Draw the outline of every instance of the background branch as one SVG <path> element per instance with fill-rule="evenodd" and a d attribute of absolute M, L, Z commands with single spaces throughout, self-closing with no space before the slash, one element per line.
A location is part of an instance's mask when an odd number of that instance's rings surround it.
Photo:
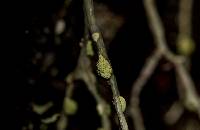
<path fill-rule="evenodd" d="M 155 6 L 154 0 L 144 0 L 144 5 L 149 22 L 149 26 L 153 34 L 154 40 L 155 40 L 155 44 L 157 48 L 154 55 L 150 57 L 149 58 L 145 64 L 145 65 L 140 73 L 139 77 L 137 79 L 134 83 L 132 87 L 130 110 L 132 118 L 134 122 L 134 126 L 136 130 L 144 130 L 145 128 L 142 117 L 139 107 L 140 98 L 139 97 L 142 89 L 144 85 L 147 81 L 153 72 L 154 72 L 155 68 L 162 56 L 168 59 L 170 61 L 169 62 L 173 63 L 176 70 L 177 75 L 182 83 L 182 86 L 185 92 L 183 101 L 186 107 L 186 108 L 191 109 L 197 113 L 199 116 L 200 105 L 198 96 L 195 89 L 195 86 L 191 78 L 191 77 L 184 66 L 184 61 L 182 57 L 176 55 L 172 52 L 169 49 L 165 38 L 165 34 L 164 27 L 159 16 Z M 190 34 L 190 27 L 186 27 L 184 31 L 185 33 Z M 180 23 L 182 24 L 179 26 L 187 25 L 190 23 L 187 19 L 187 24 Z M 188 101 L 190 105 L 194 108 L 188 108 Z M 181 90 L 181 96 L 183 92 Z M 182 22 L 184 22 L 183 20 L 182 18 Z M 157 52 L 157 56 L 155 55 Z M 187 5 L 190 6 L 191 4 Z M 179 16 L 182 17 L 184 16 Z"/>
<path fill-rule="evenodd" d="M 144 122 L 142 116 L 140 109 L 140 94 L 144 86 L 148 80 L 151 76 L 155 69 L 161 57 L 161 52 L 158 50 L 156 50 L 151 57 L 149 57 L 145 63 L 145 64 L 138 77 L 132 86 L 131 96 L 130 103 L 130 108 L 129 108 L 131 116 L 133 120 L 133 124 L 134 124 L 136 130 L 145 130 Z"/>
<path fill-rule="evenodd" d="M 152 27 L 151 28 L 154 35 L 155 43 L 160 50 L 165 50 L 160 52 L 162 52 L 164 57 L 166 57 L 169 61 L 169 62 L 173 63 L 175 68 L 176 72 L 180 78 L 182 82 L 182 86 L 185 92 L 183 100 L 183 102 L 187 109 L 191 109 L 189 108 L 188 107 L 188 103 L 193 106 L 192 110 L 196 112 L 199 116 L 200 105 L 199 100 L 195 87 L 194 83 L 184 65 L 184 60 L 182 60 L 183 58 L 174 54 L 168 49 L 167 45 L 166 40 L 164 37 L 164 28 L 162 24 L 158 14 L 155 8 L 153 2 L 155 1 L 151 0 L 145 0 L 145 7 L 147 14 L 148 20 L 149 18 L 149 23 Z"/>
<path fill-rule="evenodd" d="M 83 45 L 81 49 L 80 56 L 79 55 L 77 66 L 74 71 L 70 74 L 68 76 L 66 80 L 67 84 L 65 98 L 70 98 L 72 97 L 74 88 L 73 83 L 76 80 L 80 80 L 84 81 L 88 89 L 94 98 L 97 104 L 97 107 L 99 104 L 102 110 L 101 114 L 100 112 L 99 114 L 101 118 L 101 121 L 103 129 L 108 130 L 112 129 L 111 128 L 109 117 L 107 110 L 108 109 L 108 105 L 105 100 L 101 97 L 97 91 L 97 84 L 95 75 L 93 74 L 91 65 L 89 57 L 87 55 L 86 50 L 86 46 L 87 40 L 85 40 Z M 60 120 L 59 119 L 58 124 L 60 124 L 60 122 L 67 123 L 67 114 L 64 113 L 64 111 L 63 109 Z M 67 128 L 59 127 L 58 125 L 58 130 L 63 130 Z M 65 101 L 63 104 L 63 106 L 65 105 Z M 62 108 L 64 109 L 64 107 Z"/>

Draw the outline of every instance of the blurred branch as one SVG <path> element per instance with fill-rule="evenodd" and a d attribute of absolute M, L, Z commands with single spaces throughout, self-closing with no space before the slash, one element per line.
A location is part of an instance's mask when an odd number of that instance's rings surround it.
<path fill-rule="evenodd" d="M 192 10 L 193 0 L 180 0 L 179 10 L 178 21 L 179 30 L 179 34 L 177 39 L 178 39 L 177 41 L 184 37 L 186 38 L 188 45 L 189 43 L 188 50 L 191 49 L 191 45 L 194 49 L 195 43 L 193 42 L 192 35 Z M 184 69 L 182 65 L 179 69 L 182 69 L 183 71 L 180 70 L 178 74 L 179 74 L 179 77 L 183 80 L 181 85 L 184 86 L 185 86 L 185 90 L 187 94 L 185 95 L 187 96 L 185 100 L 186 109 L 188 109 L 188 107 L 187 105 L 194 105 L 195 103 L 195 108 L 194 108 L 198 115 L 200 120 L 200 104 L 199 97 L 195 89 L 195 86 L 192 80 L 189 75 L 190 74 L 183 74 L 182 76 L 182 73 L 189 73 L 185 70 Z M 191 104 L 187 104 L 188 98 L 191 98 L 191 102 L 194 102 Z M 188 55 L 191 55 L 189 54 L 184 56 L 186 57 L 184 58 L 188 59 L 187 61 L 189 62 Z M 189 51 L 191 53 L 195 50 L 193 49 Z M 177 67 L 179 67 L 178 65 Z M 190 110 L 190 107 L 189 108 Z"/>
<path fill-rule="evenodd" d="M 191 25 L 192 16 L 191 18 L 192 12 L 191 8 L 192 6 L 193 0 L 180 0 L 179 4 L 178 19 L 178 30 L 179 28 L 177 39 L 177 49 L 182 48 L 180 47 L 184 44 L 183 42 L 184 38 L 190 38 L 191 36 L 191 32 L 192 34 L 191 30 L 192 24 Z M 181 99 L 184 98 L 184 90 L 182 86 L 180 77 L 177 75 L 176 77 L 177 85 L 179 96 Z M 189 62 L 190 62 L 188 57 L 187 56 L 183 56 L 185 59 L 185 63 L 188 65 L 185 65 L 186 69 L 190 70 L 189 69 L 189 65 L 188 67 Z M 172 105 L 172 107 L 175 106 L 177 105 Z M 174 110 L 172 109 L 170 109 L 169 112 L 168 112 L 169 114 L 170 110 Z"/>
<path fill-rule="evenodd" d="M 154 71 L 161 57 L 161 54 L 159 50 L 156 50 L 151 57 L 149 57 L 145 63 L 145 64 L 138 77 L 132 86 L 131 96 L 130 105 L 130 113 L 133 119 L 133 122 L 136 130 L 145 130 L 145 127 L 143 121 L 142 115 L 141 113 L 139 103 L 140 105 L 140 99 L 139 99 L 141 91 L 142 91 L 143 87 L 146 83 Z"/>
<path fill-rule="evenodd" d="M 189 73 L 186 69 L 184 65 L 184 62 L 183 57 L 175 55 L 168 49 L 167 45 L 166 40 L 164 37 L 164 28 L 154 5 L 153 0 L 145 0 L 145 7 L 147 14 L 147 16 L 149 20 L 149 24 L 151 25 L 152 32 L 154 35 L 154 39 L 157 39 L 155 43 L 159 49 L 164 51 L 161 51 L 163 56 L 167 58 L 169 61 L 169 62 L 173 63 L 177 74 L 177 76 L 179 76 L 181 83 L 182 81 L 182 86 L 184 90 L 184 97 L 182 100 L 187 109 L 190 109 L 189 106 L 192 106 L 192 111 L 195 111 L 199 116 L 200 105 L 199 98 L 195 89 L 195 86 L 193 81 Z M 191 105 L 188 106 L 188 103 L 189 104 Z"/>
<path fill-rule="evenodd" d="M 100 75 L 104 78 L 108 80 L 107 82 L 111 87 L 111 89 L 113 93 L 114 106 L 115 106 L 122 130 L 128 130 L 128 126 L 124 115 L 121 108 L 121 104 L 119 98 L 120 95 L 118 89 L 116 80 L 114 75 L 112 71 L 112 68 L 109 61 L 106 51 L 104 42 L 100 32 L 96 24 L 96 20 L 94 14 L 93 0 L 84 0 L 84 10 L 85 16 L 87 20 L 87 25 L 94 41 L 96 44 L 98 53 L 97 51 L 97 53 L 99 57 L 99 63 L 98 61 L 97 66 L 98 68 L 98 63 L 100 64 L 99 69 Z"/>
<path fill-rule="evenodd" d="M 104 100 L 98 93 L 97 91 L 97 87 L 96 78 L 92 71 L 92 69 L 91 65 L 90 60 L 86 54 L 86 46 L 85 44 L 81 44 L 82 46 L 79 58 L 78 59 L 77 67 L 75 69 L 71 74 L 69 74 L 66 80 L 66 81 L 68 85 L 66 88 L 66 92 L 65 97 L 70 98 L 72 98 L 71 97 L 73 93 L 74 86 L 73 85 L 74 80 L 80 80 L 84 81 L 89 91 L 90 91 L 97 103 L 97 107 L 99 105 L 101 105 L 102 109 L 103 112 L 100 114 L 101 118 L 102 125 L 105 130 L 109 130 L 111 129 L 110 122 L 108 115 L 108 113 L 106 113 L 106 110 L 108 105 Z M 64 122 L 61 120 L 66 120 L 67 116 L 67 115 L 63 113 L 61 114 L 65 115 L 65 116 L 61 118 L 60 122 Z M 60 130 L 64 130 L 62 129 L 57 129 Z M 64 107 L 64 104 L 63 105 Z"/>
<path fill-rule="evenodd" d="M 180 0 L 179 6 L 178 21 L 178 26 L 179 32 L 177 38 L 177 49 L 179 50 L 179 54 L 180 53 L 186 52 L 183 54 L 182 55 L 184 56 L 186 65 L 184 66 L 187 68 L 184 68 L 189 70 L 189 66 L 188 66 L 190 61 L 188 56 L 192 53 L 193 50 L 190 50 L 194 43 L 192 41 L 192 29 L 191 31 L 192 23 L 192 8 L 193 0 Z M 165 117 L 167 122 L 170 122 L 170 124 L 174 124 L 179 118 L 183 112 L 183 108 L 180 108 L 185 106 L 180 105 L 175 105 L 178 103 L 176 103 L 172 105 L 172 106 L 166 114 Z M 181 72 L 180 70 L 177 74 L 176 78 L 177 82 L 177 86 L 180 99 L 184 100 L 186 91 L 187 89 L 183 87 L 182 79 L 180 76 L 181 76 L 179 72 Z M 191 93 L 195 95 L 197 95 L 192 92 L 196 90 L 191 90 L 193 91 L 189 93 Z M 187 80 L 187 86 L 189 85 L 191 86 Z M 188 90 L 190 91 L 190 89 L 194 89 L 192 87 Z M 190 84 L 193 81 L 189 81 Z M 183 78 L 186 78 L 188 81 L 188 78 L 184 77 Z M 186 53 L 187 51 L 189 53 Z M 179 110 L 180 112 L 177 111 Z M 185 71 L 184 73 L 186 73 Z M 192 86 L 194 86 L 193 84 Z M 176 116 L 173 116 L 174 115 Z"/>
<path fill-rule="evenodd" d="M 67 114 L 66 115 L 64 108 L 65 110 L 65 99 L 71 99 L 73 94 L 74 89 L 74 85 L 73 80 L 74 82 L 74 77 L 73 72 L 69 74 L 66 79 L 67 87 L 66 85 L 65 95 L 63 103 L 63 107 L 62 109 L 60 118 L 57 123 L 57 130 L 66 130 L 68 121 Z"/>
<path fill-rule="evenodd" d="M 180 102 L 177 101 L 173 103 L 169 110 L 165 113 L 164 118 L 165 122 L 169 125 L 171 125 L 178 121 L 183 113 L 184 112 L 184 108 Z"/>
<path fill-rule="evenodd" d="M 103 112 L 98 114 L 101 116 L 102 126 L 105 130 L 110 130 L 110 123 L 108 115 L 108 113 L 106 113 L 106 106 L 108 106 L 108 105 L 105 101 L 99 94 L 97 91 L 97 83 L 96 78 L 93 72 L 92 71 L 92 67 L 90 61 L 90 60 L 87 56 L 86 49 L 86 45 L 85 43 L 83 48 L 82 46 L 80 57 L 78 61 L 78 65 L 76 70 L 76 74 L 78 79 L 82 79 L 85 83 L 89 91 L 90 91 L 97 103 L 97 107 L 99 105 L 101 105 Z M 87 40 L 86 41 L 87 43 Z"/>
<path fill-rule="evenodd" d="M 193 1 L 191 0 L 181 0 L 180 3 L 178 19 L 179 32 L 178 36 L 177 41 L 178 46 L 176 46 L 180 48 L 185 45 L 183 44 L 187 45 L 186 52 L 190 52 L 188 53 L 183 54 L 183 55 L 186 60 L 185 62 L 189 62 L 187 63 L 188 65 L 190 61 L 188 56 L 192 53 L 194 49 L 190 50 L 194 43 L 191 34 L 192 36 L 192 29 L 191 31 L 192 23 L 192 5 Z M 200 119 L 200 102 L 198 98 L 199 98 L 195 89 L 195 86 L 191 78 L 186 70 L 190 66 L 185 66 L 187 68 L 183 68 L 184 66 L 179 64 L 181 64 L 182 63 L 178 63 L 176 68 L 180 70 L 177 70 L 177 84 L 180 98 L 183 102 L 184 107 L 190 111 L 193 111 L 197 113 Z"/>
<path fill-rule="evenodd" d="M 180 0 L 179 7 L 178 22 L 179 36 L 180 34 L 189 35 L 189 37 L 192 33 L 192 10 L 193 0 Z"/>
<path fill-rule="evenodd" d="M 156 50 L 158 57 L 156 58 L 155 54 L 148 59 L 140 74 L 140 75 L 133 85 L 131 96 L 131 106 L 130 110 L 132 118 L 134 121 L 134 126 L 136 130 L 144 130 L 145 128 L 143 122 L 142 115 L 139 108 L 139 102 L 140 98 L 139 97 L 142 89 L 144 85 L 147 81 L 153 72 L 161 57 L 162 56 L 168 59 L 170 61 L 169 62 L 173 63 L 176 70 L 177 75 L 182 83 L 182 87 L 183 87 L 185 93 L 184 94 L 183 102 L 186 107 L 200 115 L 200 107 L 199 98 L 195 90 L 195 86 L 191 78 L 191 77 L 184 66 L 184 61 L 182 57 L 176 55 L 172 52 L 169 49 L 165 38 L 164 27 L 159 16 L 155 6 L 154 0 L 144 0 L 144 5 L 149 22 L 149 26 L 153 34 L 154 40 L 155 40 Z"/>
<path fill-rule="evenodd" d="M 178 33 L 176 45 L 177 45 L 177 49 L 178 53 L 179 53 L 184 56 L 188 63 L 189 65 L 190 59 L 189 61 L 189 56 L 194 52 L 195 48 L 195 44 L 192 38 L 192 10 L 193 0 L 180 0 L 179 4 L 178 19 Z"/>

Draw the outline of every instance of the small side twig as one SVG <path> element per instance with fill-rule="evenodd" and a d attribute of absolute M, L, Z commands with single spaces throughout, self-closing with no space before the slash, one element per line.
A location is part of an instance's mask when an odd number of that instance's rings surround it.
<path fill-rule="evenodd" d="M 178 19 L 178 23 L 179 35 L 181 34 L 190 36 L 192 31 L 191 26 L 192 28 L 191 24 L 192 26 L 192 10 L 193 0 L 180 0 L 179 9 Z"/>
<path fill-rule="evenodd" d="M 178 23 L 179 33 L 178 35 L 177 42 L 180 38 L 184 37 L 188 38 L 190 46 L 195 46 L 192 44 L 196 44 L 193 42 L 192 35 L 192 10 L 193 0 L 181 0 L 180 3 L 179 8 Z M 187 81 L 182 81 L 182 83 L 181 85 L 186 87 L 185 90 L 186 92 L 187 90 L 187 97 L 185 98 L 190 98 L 193 103 L 189 105 L 195 104 L 195 108 L 194 108 L 198 115 L 200 120 L 200 103 L 198 94 L 196 92 L 194 83 L 190 77 L 189 74 L 183 74 L 182 76 L 181 72 L 184 73 L 189 73 L 182 67 L 178 68 L 183 70 L 178 71 L 179 76 L 182 80 L 184 79 Z M 188 61 L 186 62 L 190 62 L 188 56 L 183 57 Z M 178 65 L 177 68 L 179 67 Z M 194 51 L 193 49 L 192 51 Z M 188 88 L 189 87 L 191 88 Z"/>
<path fill-rule="evenodd" d="M 96 78 L 93 72 L 92 71 L 91 63 L 89 58 L 87 56 L 85 44 L 83 45 L 81 52 L 81 58 L 79 58 L 78 63 L 78 65 L 76 71 L 78 77 L 76 78 L 81 79 L 85 82 L 85 83 L 88 89 L 93 96 L 96 101 L 98 107 L 99 104 L 101 108 L 102 106 L 102 112 L 99 113 L 99 114 L 101 118 L 102 127 L 106 130 L 110 130 L 111 128 L 109 127 L 111 127 L 108 113 L 106 111 L 108 105 L 105 100 L 101 97 L 97 90 L 97 83 Z M 84 41 L 87 42 L 87 41 L 88 40 Z"/>
<path fill-rule="evenodd" d="M 164 117 L 165 122 L 169 125 L 171 125 L 178 121 L 179 120 L 181 115 L 183 114 L 184 110 L 184 109 L 181 103 L 177 101 L 175 102 L 174 102 L 170 108 L 166 113 Z"/>
<path fill-rule="evenodd" d="M 66 79 L 67 87 L 66 85 L 65 95 L 64 99 L 66 98 L 71 99 L 71 98 L 73 94 L 74 88 L 74 83 L 73 85 L 74 78 L 73 73 L 72 73 L 68 75 Z M 64 111 L 64 101 L 63 102 L 63 108 L 60 115 L 61 115 L 60 118 L 57 123 L 57 130 L 65 130 L 67 128 L 68 118 L 65 112 Z"/>
<path fill-rule="evenodd" d="M 97 105 L 101 104 L 102 110 L 103 111 L 100 115 L 101 117 L 102 127 L 106 130 L 110 130 L 110 126 L 111 127 L 108 113 L 106 113 L 106 106 L 109 106 L 99 94 L 97 91 L 97 86 L 96 88 L 97 83 L 96 82 L 96 78 L 92 71 L 91 62 L 90 64 L 90 59 L 87 57 L 85 44 L 84 44 L 81 49 L 80 55 L 78 59 L 78 63 L 74 71 L 68 75 L 67 80 L 66 78 L 67 85 L 65 93 L 65 98 L 71 98 L 74 90 L 73 82 L 76 80 L 80 80 L 84 81 L 89 91 L 90 91 L 97 103 Z M 64 112 L 64 109 L 61 113 L 61 116 L 59 121 L 57 122 L 61 124 L 61 122 L 66 124 L 67 122 L 67 116 Z M 58 130 L 63 130 L 66 128 L 61 127 L 58 125 Z M 64 107 L 64 104 L 63 105 Z"/>
<path fill-rule="evenodd" d="M 192 17 L 192 8 L 193 0 L 180 0 L 179 5 L 178 18 L 178 28 L 179 32 L 178 30 L 177 43 L 176 43 L 177 45 L 178 43 L 177 48 L 181 48 L 179 47 L 182 46 L 178 44 L 182 44 L 184 43 L 180 43 L 180 40 L 183 39 L 184 36 L 186 39 L 191 38 L 192 30 L 191 31 L 192 23 L 191 25 Z M 181 98 L 185 97 L 182 95 L 184 94 L 181 94 L 183 90 L 181 86 L 180 79 L 181 78 L 177 78 L 177 81 L 180 97 Z M 184 61 L 189 63 L 190 61 L 189 62 L 189 57 L 185 56 L 182 57 L 184 57 L 186 61 Z M 184 66 L 188 69 L 189 70 L 188 66 Z M 189 43 L 187 44 L 191 44 L 193 43 Z"/>

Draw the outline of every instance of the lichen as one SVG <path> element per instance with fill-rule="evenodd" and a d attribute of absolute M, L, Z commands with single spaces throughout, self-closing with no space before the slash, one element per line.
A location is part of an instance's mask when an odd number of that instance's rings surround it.
<path fill-rule="evenodd" d="M 111 77 L 112 73 L 112 68 L 109 62 L 100 54 L 99 57 L 97 64 L 97 71 L 100 76 L 106 79 L 109 79 Z"/>
<path fill-rule="evenodd" d="M 124 112 L 126 108 L 126 103 L 125 99 L 121 96 L 119 96 L 119 100 L 121 105 L 121 109 L 123 113 Z"/>
<path fill-rule="evenodd" d="M 180 53 L 182 55 L 187 56 L 191 56 L 195 50 L 195 43 L 192 38 L 185 36 L 179 36 L 177 43 L 177 49 L 178 53 Z"/>
<path fill-rule="evenodd" d="M 74 100 L 66 97 L 65 99 L 64 97 L 64 112 L 69 115 L 73 115 L 77 112 L 78 106 L 77 102 Z"/>
<path fill-rule="evenodd" d="M 92 41 L 89 40 L 86 45 L 86 52 L 88 56 L 93 56 L 94 54 L 93 48 L 92 45 Z"/>
<path fill-rule="evenodd" d="M 96 32 L 92 34 L 92 37 L 95 42 L 97 42 L 100 36 L 101 35 L 97 32 Z"/>

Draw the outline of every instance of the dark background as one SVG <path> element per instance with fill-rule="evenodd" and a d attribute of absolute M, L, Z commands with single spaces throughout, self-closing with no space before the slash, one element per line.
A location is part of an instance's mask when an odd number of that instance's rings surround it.
<path fill-rule="evenodd" d="M 13 11 L 13 21 L 15 28 L 13 32 L 16 38 L 14 43 L 12 43 L 12 52 L 11 56 L 13 69 L 13 82 L 15 82 L 15 97 L 16 103 L 15 108 L 16 114 L 16 130 L 20 129 L 30 121 L 34 123 L 34 130 L 39 129 L 40 124 L 39 119 L 46 117 L 60 111 L 64 94 L 65 83 L 64 78 L 75 68 L 79 54 L 80 48 L 78 44 L 83 35 L 84 22 L 83 17 L 82 0 L 73 0 L 71 4 L 67 9 L 67 13 L 64 17 L 66 24 L 66 34 L 69 29 L 69 36 L 60 34 L 61 41 L 61 45 L 55 45 L 54 28 L 55 23 L 58 18 L 59 11 L 63 8 L 64 0 L 29 0 L 18 3 Z M 148 24 L 143 6 L 142 0 L 97 0 L 97 2 L 107 5 L 112 12 L 121 16 L 124 18 L 124 24 L 119 28 L 115 37 L 108 45 L 108 52 L 117 80 L 121 95 L 128 101 L 130 96 L 131 85 L 137 77 L 144 64 L 146 58 L 151 54 L 155 47 L 153 43 L 152 35 L 148 27 Z M 173 66 L 168 70 L 164 70 L 163 66 L 169 63 L 163 58 L 155 72 L 148 82 L 141 94 L 141 106 L 147 130 L 170 130 L 176 128 L 176 125 L 171 127 L 166 126 L 162 118 L 164 113 L 174 101 L 178 99 L 176 88 L 175 76 Z M 81 81 L 76 81 L 76 90 L 74 94 L 74 98 L 79 104 L 79 108 L 78 113 L 74 116 L 70 117 L 69 128 L 73 130 L 86 129 L 95 129 L 100 126 L 100 120 L 96 112 L 95 102 L 89 92 Z M 169 47 L 176 53 L 175 45 L 176 37 L 178 32 L 177 25 L 177 21 L 178 1 L 172 0 L 161 0 L 156 3 L 165 28 L 165 32 Z M 199 92 L 200 89 L 200 62 L 199 58 L 200 54 L 200 15 L 199 10 L 200 4 L 200 0 L 194 0 L 192 25 L 193 31 L 192 35 L 196 44 L 196 50 L 191 59 L 191 75 Z M 49 66 L 45 72 L 41 72 L 42 58 L 37 64 L 33 64 L 32 59 L 38 51 L 44 54 L 55 54 L 55 61 Z M 48 101 L 52 101 L 56 105 L 41 117 L 31 111 L 30 105 L 31 101 L 39 104 L 43 104 Z M 57 68 L 59 72 L 57 76 L 51 76 L 50 72 L 53 67 Z M 186 111 L 183 117 L 193 117 L 194 114 Z M 43 32 L 44 27 L 48 27 L 51 32 L 47 34 Z M 52 124 L 48 129 L 54 129 L 56 124 Z M 129 120 L 130 128 L 133 129 L 131 120 Z M 113 123 L 113 127 L 118 128 Z M 44 39 L 44 42 L 39 42 Z"/>

